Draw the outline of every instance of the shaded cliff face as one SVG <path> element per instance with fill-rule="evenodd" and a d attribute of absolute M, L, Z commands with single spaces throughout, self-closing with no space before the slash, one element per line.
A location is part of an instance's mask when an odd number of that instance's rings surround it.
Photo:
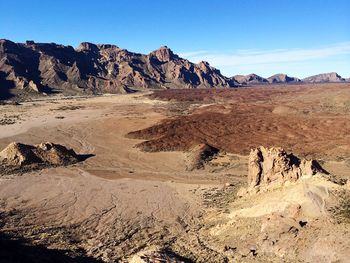
<path fill-rule="evenodd" d="M 73 93 L 81 92 L 96 93 L 118 93 L 128 91 L 129 88 L 145 89 L 152 88 L 191 88 L 234 87 L 236 82 L 221 75 L 220 71 L 212 67 L 206 62 L 195 64 L 179 57 L 166 47 L 162 47 L 147 55 L 134 53 L 121 49 L 114 45 L 98 45 L 90 43 L 81 43 L 78 48 L 50 43 L 37 43 L 30 41 L 23 43 L 15 43 L 8 40 L 0 40 L 0 92 L 2 97 L 9 96 L 12 90 L 28 93 L 63 91 Z"/>

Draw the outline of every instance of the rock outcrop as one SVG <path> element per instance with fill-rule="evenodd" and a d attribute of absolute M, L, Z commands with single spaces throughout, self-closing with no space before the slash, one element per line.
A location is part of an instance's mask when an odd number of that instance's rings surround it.
<path fill-rule="evenodd" d="M 186 163 L 186 169 L 191 171 L 192 170 L 199 169 L 203 168 L 206 162 L 210 161 L 213 157 L 219 153 L 219 149 L 216 148 L 210 145 L 206 144 L 202 143 L 204 144 L 200 144 L 196 145 L 189 150 L 187 154 Z"/>
<path fill-rule="evenodd" d="M 267 187 L 271 185 L 282 184 L 286 182 L 294 182 L 303 176 L 311 176 L 317 173 L 328 173 L 323 169 L 322 169 L 318 162 L 314 160 L 301 159 L 292 154 L 289 154 L 281 148 L 271 147 L 273 148 L 266 148 L 261 146 L 255 149 L 252 149 L 249 156 L 248 171 L 248 184 L 250 189 L 254 188 Z"/>
<path fill-rule="evenodd" d="M 235 87 L 237 83 L 233 80 L 223 76 L 220 71 L 212 67 L 206 62 L 195 64 L 174 54 L 168 47 L 162 47 L 147 55 L 130 52 L 113 45 L 104 44 L 82 43 L 75 49 L 70 46 L 66 46 L 53 43 L 37 43 L 30 41 L 23 43 L 16 43 L 3 39 L 0 42 L 0 98 L 12 93 L 36 93 L 65 92 L 70 94 L 82 92 L 89 93 L 118 93 L 128 91 L 128 89 L 169 88 L 190 88 Z"/>
<path fill-rule="evenodd" d="M 22 168 L 35 169 L 42 167 L 55 166 L 60 166 L 67 165 L 79 162 L 80 158 L 72 149 L 68 149 L 61 145 L 47 142 L 36 145 L 28 145 L 20 143 L 14 142 L 7 146 L 4 150 L 0 152 L 0 164 L 2 168 L 5 172 L 10 171 L 21 170 Z"/>
<path fill-rule="evenodd" d="M 312 83 L 316 83 L 333 82 L 344 82 L 347 80 L 343 78 L 340 75 L 335 72 L 330 72 L 332 73 L 325 73 L 312 76 L 305 78 L 302 80 L 303 82 Z"/>
<path fill-rule="evenodd" d="M 285 74 L 276 74 L 268 78 L 267 79 L 255 74 L 250 74 L 248 75 L 235 75 L 235 76 L 231 78 L 235 80 L 239 83 L 243 85 L 267 84 L 279 84 L 286 83 L 284 84 L 292 83 L 296 83 L 301 82 L 301 80 L 295 77 L 291 77 Z"/>
<path fill-rule="evenodd" d="M 273 84 L 284 83 L 296 83 L 301 81 L 301 80 L 295 77 L 291 77 L 285 74 L 275 74 L 267 79 L 269 83 Z"/>

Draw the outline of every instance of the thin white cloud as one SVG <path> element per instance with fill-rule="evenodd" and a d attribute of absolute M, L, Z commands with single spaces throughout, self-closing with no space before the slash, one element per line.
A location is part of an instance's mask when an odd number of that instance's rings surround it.
<path fill-rule="evenodd" d="M 182 56 L 192 61 L 197 62 L 204 60 L 216 67 L 222 67 L 246 65 L 270 64 L 272 63 L 291 62 L 304 61 L 327 58 L 339 55 L 350 54 L 350 42 L 343 42 L 324 47 L 305 49 L 297 49 L 299 48 L 291 49 L 265 50 L 238 50 L 233 53 L 219 53 L 202 51 L 186 52 L 182 53 Z"/>

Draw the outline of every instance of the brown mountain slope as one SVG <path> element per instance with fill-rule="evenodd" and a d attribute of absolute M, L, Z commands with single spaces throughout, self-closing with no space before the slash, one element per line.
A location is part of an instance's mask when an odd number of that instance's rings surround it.
<path fill-rule="evenodd" d="M 253 73 L 252 74 L 246 75 L 236 75 L 232 77 L 233 79 L 242 84 L 267 84 L 269 83 L 268 80 L 260 76 Z"/>
<path fill-rule="evenodd" d="M 335 72 L 330 72 L 332 73 L 325 73 L 312 76 L 308 77 L 303 79 L 304 82 L 314 83 L 323 82 L 343 82 L 347 81 Z"/>
<path fill-rule="evenodd" d="M 288 76 L 289 75 L 283 74 L 276 74 L 266 79 L 271 83 L 291 83 L 300 82 L 301 80 L 297 78 Z"/>
<path fill-rule="evenodd" d="M 78 48 L 50 43 L 37 43 L 30 41 L 23 43 L 17 43 L 2 39 L 0 43 L 0 97 L 5 98 L 11 96 L 11 93 L 33 93 L 44 92 L 48 93 L 53 91 L 73 93 L 83 92 L 94 93 L 118 93 L 127 91 L 131 88 L 143 89 L 152 88 L 191 88 L 234 87 L 237 83 L 233 80 L 225 77 L 216 69 L 212 67 L 206 62 L 195 64 L 174 54 L 168 47 L 162 47 L 147 55 L 129 52 L 114 45 L 98 45 L 85 42 L 80 44 Z"/>

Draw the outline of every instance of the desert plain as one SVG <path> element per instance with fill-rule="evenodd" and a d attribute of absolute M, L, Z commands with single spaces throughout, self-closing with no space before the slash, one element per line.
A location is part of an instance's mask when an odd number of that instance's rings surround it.
<path fill-rule="evenodd" d="M 72 165 L 3 173 L 0 178 L 0 261 L 9 262 L 119 262 L 348 262 L 350 255 L 350 187 L 347 181 L 350 175 L 350 83 L 326 83 L 258 86 L 234 89 L 159 90 L 120 95 L 82 96 L 65 97 L 60 95 L 31 99 L 15 104 L 0 105 L 0 150 L 13 142 L 32 144 L 51 142 L 63 145 L 88 158 Z M 247 187 L 248 166 L 250 149 L 260 146 L 279 147 L 302 158 L 317 160 L 331 179 L 293 183 L 258 193 L 239 195 L 240 189 Z M 195 152 L 197 145 L 206 145 L 218 150 L 210 159 Z"/>

